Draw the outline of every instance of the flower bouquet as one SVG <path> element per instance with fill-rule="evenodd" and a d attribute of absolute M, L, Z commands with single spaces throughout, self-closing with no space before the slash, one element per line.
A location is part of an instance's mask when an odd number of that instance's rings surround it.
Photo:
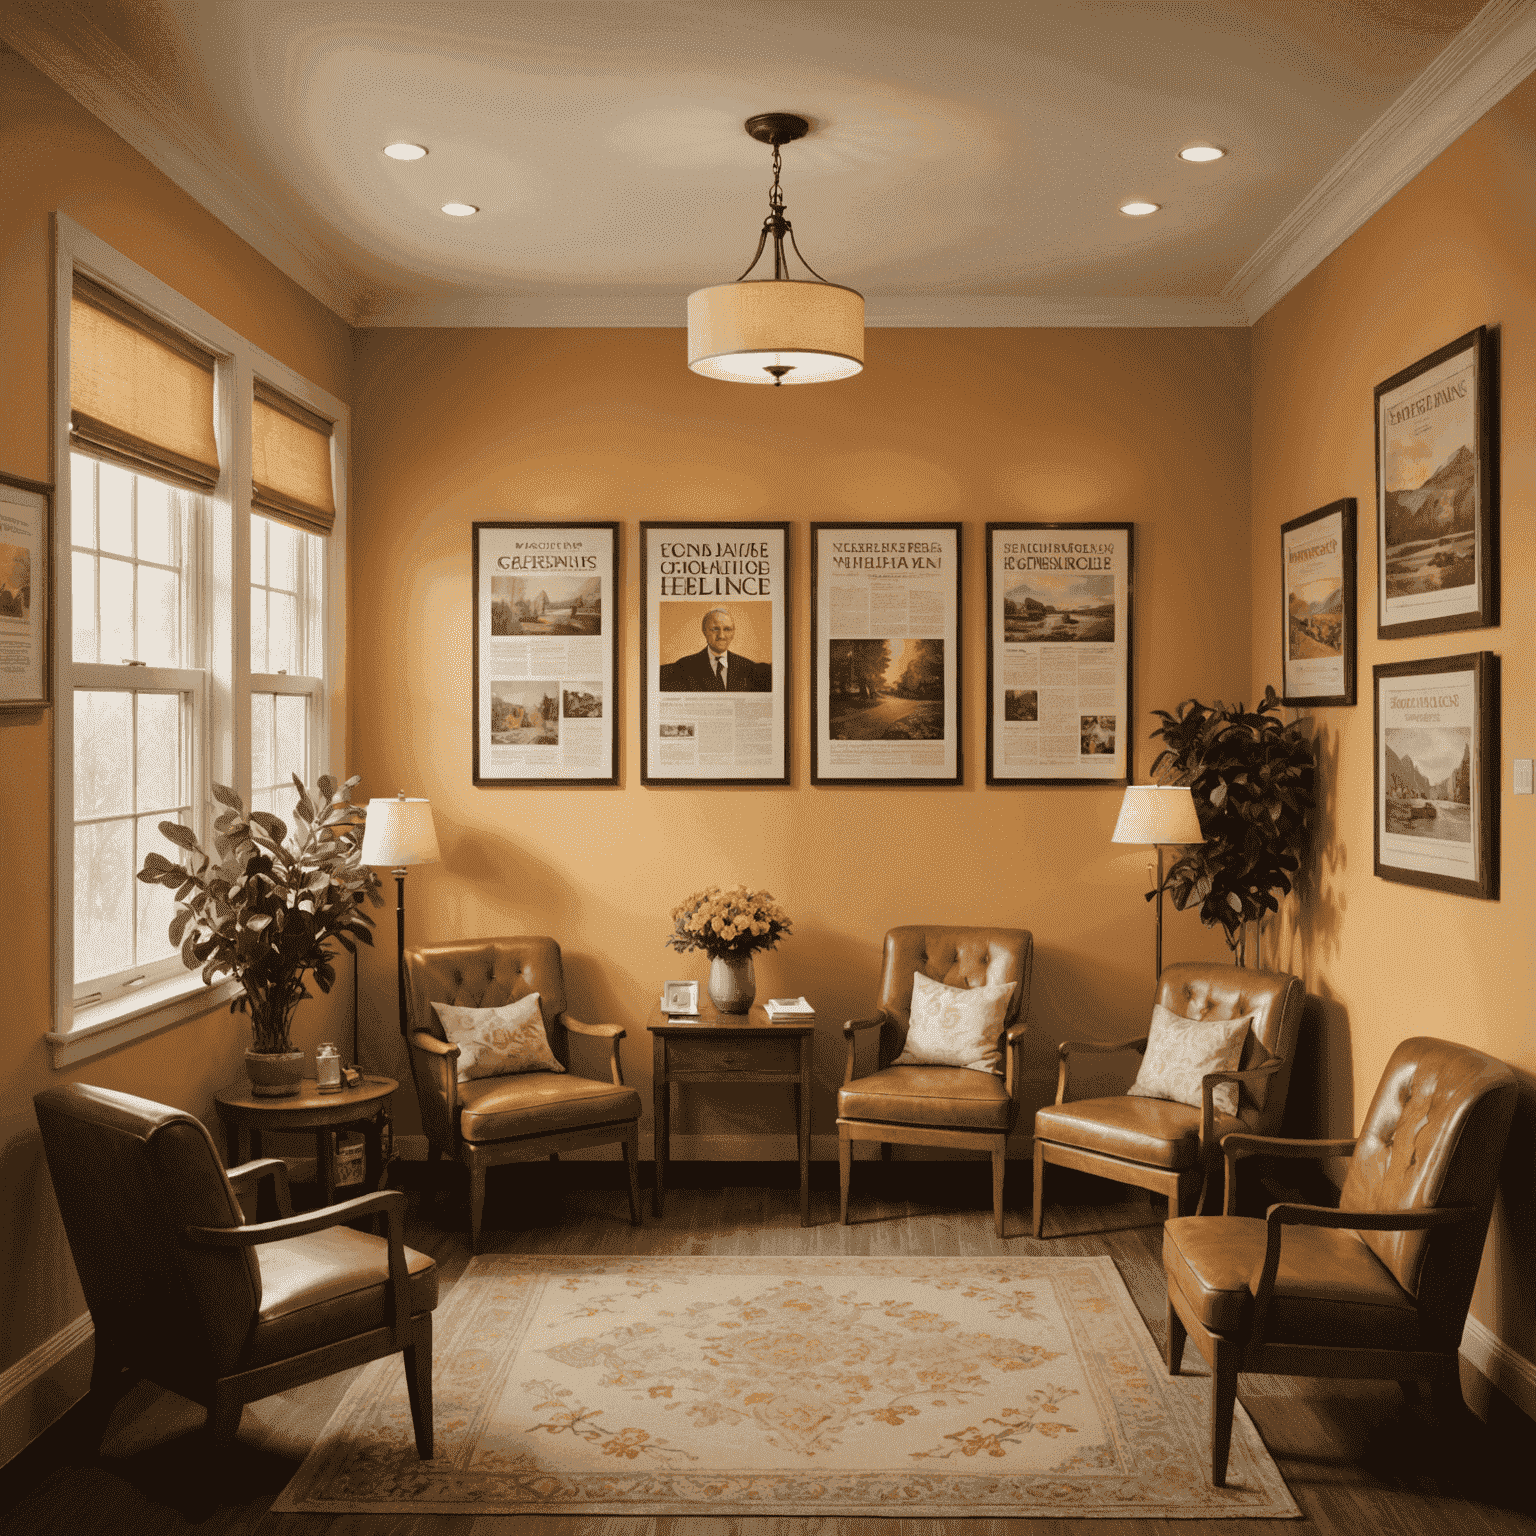
<path fill-rule="evenodd" d="M 673 909 L 674 930 L 666 945 L 682 954 L 700 949 L 712 959 L 708 995 L 722 1013 L 746 1013 L 756 994 L 751 956 L 757 951 L 775 948 L 781 939 L 792 932 L 791 919 L 770 893 L 739 886 L 727 889 L 712 885 Z"/>

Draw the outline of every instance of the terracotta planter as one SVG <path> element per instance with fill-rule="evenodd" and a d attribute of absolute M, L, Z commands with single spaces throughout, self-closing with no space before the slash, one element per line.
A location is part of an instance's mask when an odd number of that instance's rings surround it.
<path fill-rule="evenodd" d="M 244 1060 L 253 1097 L 281 1097 L 294 1096 L 299 1093 L 303 1076 L 304 1052 L 295 1049 L 281 1054 L 262 1053 L 247 1049 Z"/>
<path fill-rule="evenodd" d="M 751 953 L 741 955 L 712 958 L 707 990 L 710 998 L 718 1012 L 725 1014 L 744 1014 L 748 1012 L 755 998 L 755 975 Z"/>

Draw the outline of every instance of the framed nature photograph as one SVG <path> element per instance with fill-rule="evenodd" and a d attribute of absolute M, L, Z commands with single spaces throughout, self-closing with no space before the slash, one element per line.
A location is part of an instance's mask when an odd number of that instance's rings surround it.
<path fill-rule="evenodd" d="M 1293 708 L 1356 704 L 1357 618 L 1356 501 L 1347 497 L 1281 525 L 1281 552 L 1285 629 L 1282 652 L 1282 701 Z"/>
<path fill-rule="evenodd" d="M 987 784 L 992 785 L 1128 784 L 1131 774 L 1133 523 L 1090 523 L 988 523 L 987 528 Z"/>
<path fill-rule="evenodd" d="M 474 611 L 474 783 L 480 786 L 618 784 L 617 615 L 619 526 L 616 522 L 570 523 L 499 521 L 472 524 Z"/>
<path fill-rule="evenodd" d="M 812 784 L 961 784 L 961 529 L 959 523 L 812 523 Z"/>
<path fill-rule="evenodd" d="M 1378 575 L 1378 636 L 1392 638 L 1494 626 L 1498 623 L 1498 421 L 1492 336 L 1481 326 L 1389 378 L 1375 388 Z"/>
<path fill-rule="evenodd" d="M 789 783 L 789 525 L 786 521 L 721 524 L 641 522 L 641 696 L 642 782 L 648 785 L 685 784 L 785 785 Z"/>
<path fill-rule="evenodd" d="M 38 708 L 50 702 L 49 650 L 49 580 L 51 491 L 45 485 L 0 474 L 0 709 Z"/>
<path fill-rule="evenodd" d="M 1377 877 L 1485 899 L 1498 899 L 1499 703 L 1499 657 L 1487 651 L 1455 656 L 1374 666 L 1375 698 L 1374 846 Z"/>

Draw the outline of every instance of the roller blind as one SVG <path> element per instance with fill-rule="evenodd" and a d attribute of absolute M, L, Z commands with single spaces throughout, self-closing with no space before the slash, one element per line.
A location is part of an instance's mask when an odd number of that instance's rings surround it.
<path fill-rule="evenodd" d="M 334 524 L 335 507 L 331 462 L 332 423 L 258 378 L 254 382 L 252 430 L 253 460 L 253 510 L 307 531 L 328 536 Z"/>
<path fill-rule="evenodd" d="M 187 489 L 206 491 L 216 486 L 220 471 L 214 428 L 214 355 L 145 312 L 82 275 L 75 274 L 72 293 L 70 344 L 71 445 L 81 451 Z"/>

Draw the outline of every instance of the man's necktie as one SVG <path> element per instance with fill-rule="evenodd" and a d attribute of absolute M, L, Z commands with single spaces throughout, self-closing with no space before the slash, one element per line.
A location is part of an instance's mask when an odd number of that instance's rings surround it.
<path fill-rule="evenodd" d="M 714 663 L 715 669 L 715 676 L 716 686 L 719 691 L 726 691 L 726 686 L 723 661 L 717 659 Z"/>

